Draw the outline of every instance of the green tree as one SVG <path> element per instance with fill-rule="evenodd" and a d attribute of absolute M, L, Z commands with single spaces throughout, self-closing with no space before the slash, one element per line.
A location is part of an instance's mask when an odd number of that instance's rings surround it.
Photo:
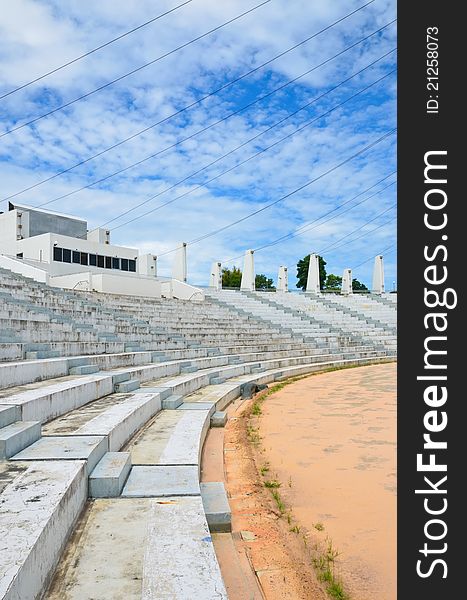
<path fill-rule="evenodd" d="M 273 284 L 273 279 L 266 277 L 264 274 L 260 274 L 255 276 L 255 286 L 256 290 L 259 290 L 270 289 L 274 290 L 275 288 Z"/>
<path fill-rule="evenodd" d="M 297 266 L 297 282 L 296 287 L 305 290 L 307 281 L 310 256 L 309 254 L 302 259 L 298 261 Z M 325 284 L 326 278 L 326 272 L 325 265 L 327 264 L 325 260 L 319 255 L 319 269 L 320 289 L 323 289 Z"/>
<path fill-rule="evenodd" d="M 235 288 L 239 289 L 241 284 L 242 271 L 237 267 L 233 265 L 232 269 L 224 268 L 222 270 L 222 284 L 223 288 Z M 255 286 L 257 290 L 266 289 L 275 289 L 273 285 L 273 280 L 267 277 L 263 274 L 258 274 L 255 278 Z"/>
<path fill-rule="evenodd" d="M 326 280 L 325 285 L 325 289 L 329 291 L 336 291 L 341 289 L 342 283 L 342 278 L 343 277 L 332 274 L 328 274 Z"/>
<path fill-rule="evenodd" d="M 238 267 L 234 266 L 233 265 L 232 269 L 224 268 L 222 270 L 222 284 L 223 288 L 240 288 L 242 272 Z"/>
<path fill-rule="evenodd" d="M 360 282 L 355 278 L 352 281 L 352 287 L 353 291 L 368 291 L 368 289 L 366 285 Z"/>

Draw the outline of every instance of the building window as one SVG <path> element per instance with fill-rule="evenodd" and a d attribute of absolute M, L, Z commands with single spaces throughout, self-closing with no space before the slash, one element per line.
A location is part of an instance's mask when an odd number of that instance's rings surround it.
<path fill-rule="evenodd" d="M 127 272 L 136 272 L 136 259 L 121 258 L 117 257 L 105 256 L 93 254 L 89 254 L 85 252 L 75 251 L 55 246 L 53 248 L 53 260 L 57 262 L 61 262 L 79 264 L 85 266 L 89 265 L 94 267 L 118 270 L 121 270 Z M 17 256 L 22 259 L 22 254 Z"/>
<path fill-rule="evenodd" d="M 23 259 L 23 252 L 19 253 L 17 253 L 16 257 L 20 259 Z"/>

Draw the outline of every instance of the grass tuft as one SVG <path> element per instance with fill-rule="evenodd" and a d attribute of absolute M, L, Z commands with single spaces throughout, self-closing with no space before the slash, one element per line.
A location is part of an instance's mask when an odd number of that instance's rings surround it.
<path fill-rule="evenodd" d="M 290 528 L 290 532 L 292 532 L 298 534 L 300 533 L 300 526 L 296 525 L 294 525 L 294 526 Z"/>
<path fill-rule="evenodd" d="M 281 498 L 279 492 L 275 489 L 273 489 L 271 493 L 281 514 L 283 514 L 286 512 L 286 508 L 285 504 Z"/>
<path fill-rule="evenodd" d="M 275 480 L 269 480 L 264 482 L 264 486 L 267 488 L 277 488 L 281 487 L 281 483 L 278 481 L 274 479 Z"/>
<path fill-rule="evenodd" d="M 322 583 L 326 584 L 326 590 L 330 598 L 337 600 L 350 600 L 344 589 L 342 583 L 336 576 L 334 568 L 334 561 L 339 556 L 339 552 L 333 547 L 332 540 L 327 539 L 325 548 L 319 545 L 315 545 L 316 556 L 312 559 L 312 563 L 317 573 L 317 577 Z"/>
<path fill-rule="evenodd" d="M 259 416 L 262 414 L 262 410 L 259 402 L 257 400 L 253 405 L 252 407 L 251 414 L 255 416 Z"/>

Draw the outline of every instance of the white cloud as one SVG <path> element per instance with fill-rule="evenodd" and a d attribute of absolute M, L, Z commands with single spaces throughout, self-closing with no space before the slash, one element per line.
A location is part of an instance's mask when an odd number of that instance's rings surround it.
<path fill-rule="evenodd" d="M 57 173 L 164 118 L 298 42 L 363 4 L 353 0 L 335 2 L 274 0 L 244 18 L 71 107 L 0 139 L 0 173 L 4 198 Z M 116 226 L 202 184 L 201 189 L 124 227 L 114 230 L 113 241 L 161 254 L 177 245 L 230 223 L 284 195 L 364 147 L 395 125 L 395 77 L 391 76 L 321 120 L 208 185 L 203 183 L 295 130 L 307 120 L 321 114 L 392 69 L 395 54 L 209 169 L 115 222 Z M 50 208 L 86 217 L 92 228 L 149 198 L 200 169 L 395 47 L 395 25 L 262 102 L 119 176 L 51 204 Z M 98 158 L 17 197 L 18 201 L 38 205 L 77 189 L 174 144 L 323 61 L 395 18 L 394 1 L 375 3 L 248 78 Z M 0 95 L 175 5 L 177 1 L 125 3 L 121 0 L 107 0 L 84 4 L 75 0 L 17 0 L 4 5 L 0 25 Z M 251 0 L 194 0 L 191 4 L 50 77 L 0 101 L 3 130 L 46 112 L 168 51 L 255 5 Z M 395 169 L 394 137 L 301 192 L 246 221 L 189 248 L 190 279 L 197 283 L 206 282 L 211 261 L 239 255 L 248 247 L 258 247 L 315 218 L 368 187 Z M 394 189 L 386 194 L 316 229 L 256 254 L 257 269 L 275 277 L 278 265 L 287 263 L 292 273 L 299 258 L 362 225 L 394 200 Z M 395 239 L 395 224 L 339 250 L 330 257 L 329 264 L 338 272 L 377 253 Z M 169 275 L 172 254 L 160 258 L 160 273 Z M 369 282 L 371 260 L 354 275 Z M 388 282 L 396 278 L 394 260 L 385 262 Z"/>

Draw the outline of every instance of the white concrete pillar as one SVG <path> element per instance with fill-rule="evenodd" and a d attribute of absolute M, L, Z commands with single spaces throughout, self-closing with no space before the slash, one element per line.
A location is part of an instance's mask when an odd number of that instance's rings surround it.
<path fill-rule="evenodd" d="M 288 268 L 284 266 L 280 266 L 279 268 L 278 277 L 277 291 L 280 292 L 288 292 Z"/>
<path fill-rule="evenodd" d="M 347 295 L 352 293 L 352 270 L 349 268 L 345 269 L 344 270 L 342 280 L 342 282 L 341 293 Z"/>
<path fill-rule="evenodd" d="M 218 290 L 222 290 L 222 271 L 220 262 L 213 262 L 211 268 L 209 287 Z"/>
<path fill-rule="evenodd" d="M 383 256 L 379 255 L 375 257 L 374 262 L 373 276 L 372 283 L 372 287 L 371 291 L 374 293 L 381 294 L 385 292 L 384 275 L 384 271 Z"/>
<path fill-rule="evenodd" d="M 255 279 L 254 256 L 254 250 L 247 250 L 245 254 L 243 270 L 242 274 L 240 290 L 244 290 L 255 291 Z"/>
<path fill-rule="evenodd" d="M 183 282 L 187 282 L 187 268 L 186 247 L 186 243 L 182 243 L 180 247 L 176 250 L 172 271 L 172 278 Z"/>
<path fill-rule="evenodd" d="M 157 256 L 150 254 L 139 255 L 138 262 L 138 274 L 146 276 L 157 277 Z"/>
<path fill-rule="evenodd" d="M 320 293 L 319 265 L 319 259 L 318 255 L 314 254 L 310 254 L 307 282 L 306 288 L 306 292 L 316 293 L 316 294 Z"/>

